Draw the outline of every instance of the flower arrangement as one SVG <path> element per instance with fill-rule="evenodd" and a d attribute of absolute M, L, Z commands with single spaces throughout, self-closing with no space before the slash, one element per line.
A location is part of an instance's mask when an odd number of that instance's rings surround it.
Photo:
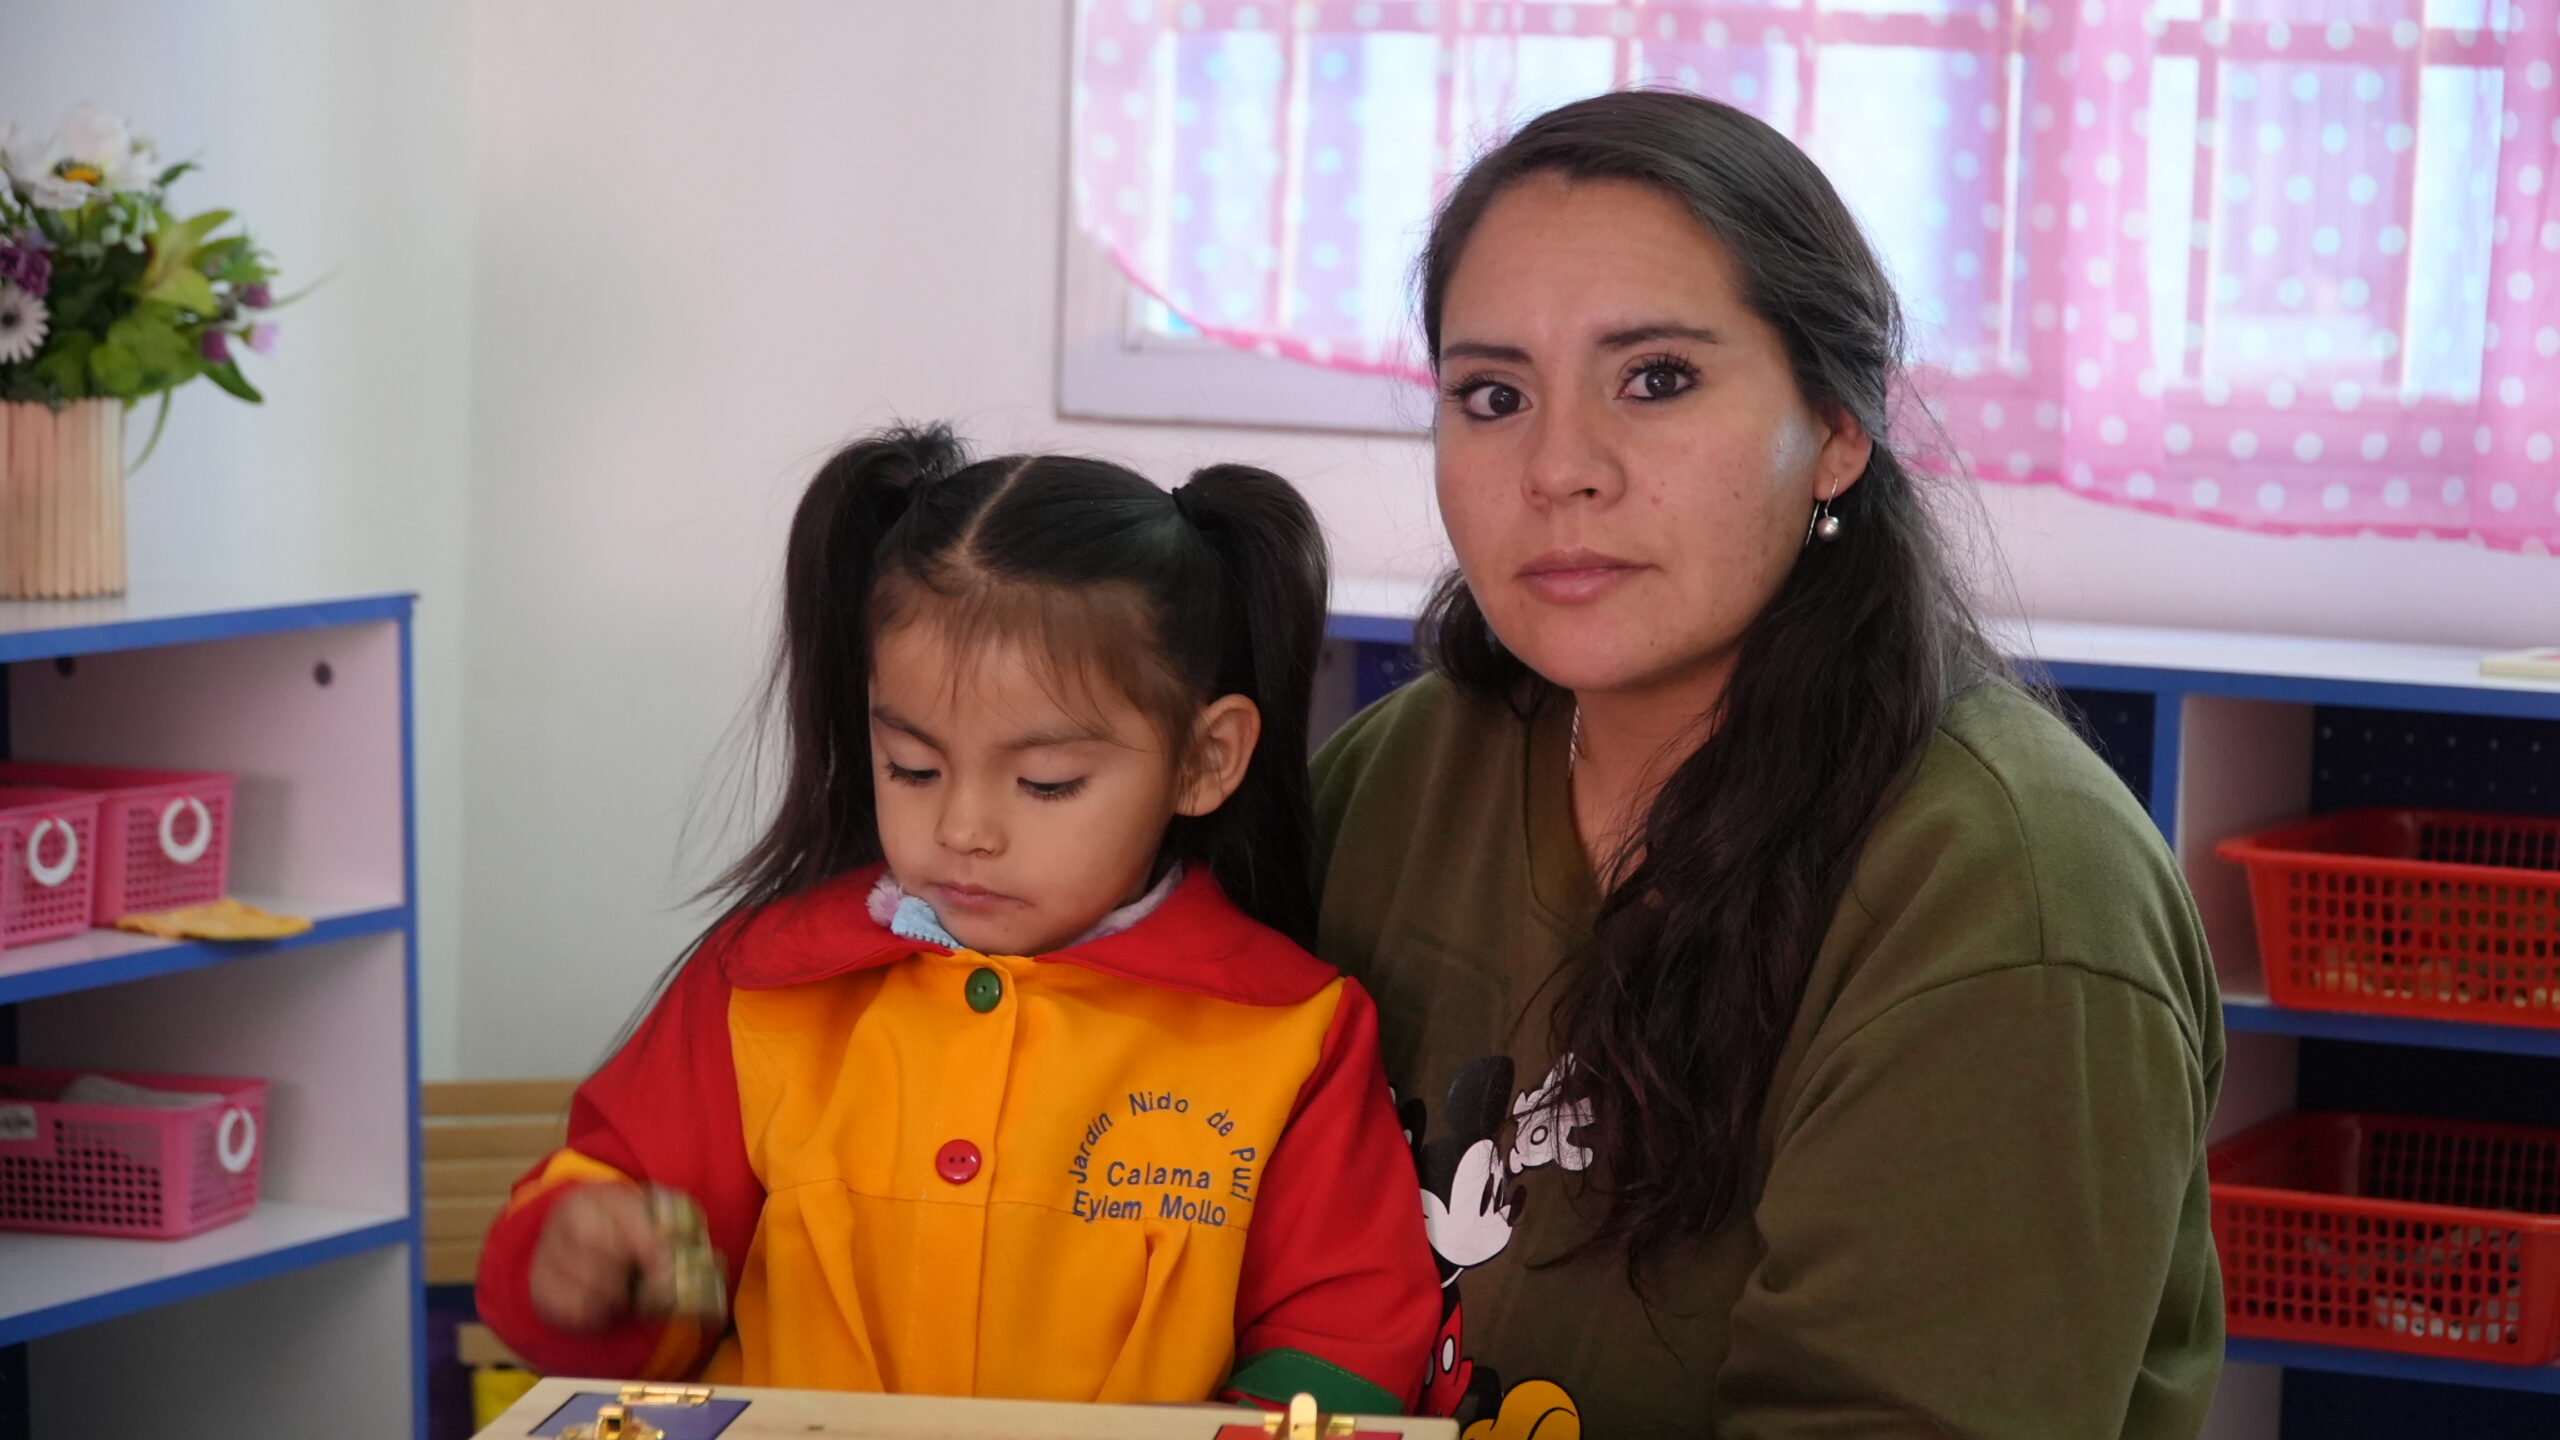
<path fill-rule="evenodd" d="M 152 146 L 107 112 L 86 104 L 73 108 L 50 138 L 0 119 L 0 402 L 37 402 L 56 409 L 88 399 L 137 400 L 167 393 L 201 376 L 243 401 L 262 399 L 239 368 L 236 346 L 264 352 L 274 345 L 272 262 L 244 233 L 217 234 L 233 217 L 220 209 L 179 218 L 166 209 L 166 189 L 194 166 L 185 162 L 162 169 Z"/>

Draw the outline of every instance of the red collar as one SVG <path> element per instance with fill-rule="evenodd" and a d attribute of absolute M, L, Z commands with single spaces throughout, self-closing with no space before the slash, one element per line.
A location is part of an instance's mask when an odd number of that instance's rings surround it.
<path fill-rule="evenodd" d="M 1140 984 L 1251 1005 L 1274 1006 L 1303 1003 L 1333 981 L 1337 972 L 1282 936 L 1250 919 L 1227 898 L 1205 866 L 1195 866 L 1155 910 L 1130 929 L 1037 958 L 1044 962 L 1069 963 Z M 896 962 L 918 953 L 951 953 L 896 935 L 870 915 L 866 898 L 885 866 L 873 864 L 772 904 L 739 922 L 721 948 L 722 971 L 733 987 L 761 990 L 808 983 Z"/>

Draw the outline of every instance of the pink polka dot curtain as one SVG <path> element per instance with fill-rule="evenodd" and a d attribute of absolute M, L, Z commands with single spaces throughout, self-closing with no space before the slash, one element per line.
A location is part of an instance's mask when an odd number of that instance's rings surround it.
<path fill-rule="evenodd" d="M 2560 220 L 2546 191 L 2560 176 L 2560 0 L 1768 0 L 1467 4 L 1428 0 L 1081 0 L 1076 41 L 1072 175 L 1078 221 L 1153 302 L 1153 323 L 1320 366 L 1421 377 L 1408 277 L 1417 240 L 1451 173 L 1530 114 L 1616 86 L 1678 86 L 1743 106 L 1806 146 L 1851 202 L 1894 273 L 1912 319 L 1916 382 L 1971 472 L 1989 481 L 2044 483 L 2159 514 L 2271 532 L 2456 537 L 2542 554 L 2560 543 Z"/>

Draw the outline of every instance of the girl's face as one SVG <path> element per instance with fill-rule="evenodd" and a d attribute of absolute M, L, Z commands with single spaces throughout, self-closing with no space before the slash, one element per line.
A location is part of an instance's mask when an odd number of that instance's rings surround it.
<path fill-rule="evenodd" d="M 1239 741 L 1248 756 L 1259 725 L 1249 702 L 1230 696 L 1203 710 L 1192 775 L 1179 775 L 1167 745 L 1147 716 L 1103 684 L 1062 704 L 1052 666 L 1013 643 L 986 647 L 957 664 L 938 626 L 926 622 L 901 624 L 875 639 L 870 691 L 874 789 L 881 842 L 891 871 L 907 893 L 927 900 L 951 935 L 980 953 L 1037 956 L 1072 942 L 1147 888 L 1165 830 L 1175 815 L 1213 811 L 1241 780 L 1241 762 L 1227 778 L 1225 762 Z"/>
<path fill-rule="evenodd" d="M 1516 182 L 1486 208 L 1443 294 L 1436 450 L 1437 500 L 1468 585 L 1502 643 L 1545 678 L 1578 692 L 1641 691 L 1705 680 L 1720 685 L 1743 631 L 1775 594 L 1799 553 L 1816 500 L 1848 488 L 1865 468 L 1870 444 L 1853 419 L 1816 414 L 1798 391 L 1780 336 L 1744 304 L 1728 254 L 1677 201 L 1646 185 L 1610 180 L 1577 182 L 1542 173 Z"/>

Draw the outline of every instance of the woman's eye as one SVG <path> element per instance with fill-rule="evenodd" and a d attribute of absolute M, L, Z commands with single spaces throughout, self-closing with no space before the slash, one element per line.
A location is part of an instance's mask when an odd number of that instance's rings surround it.
<path fill-rule="evenodd" d="M 1684 367 L 1665 363 L 1654 363 L 1643 367 L 1630 376 L 1621 393 L 1622 398 L 1650 401 L 1667 400 L 1693 388 L 1697 382 L 1694 372 Z"/>
<path fill-rule="evenodd" d="M 1086 783 L 1083 778 L 1054 782 L 1039 782 L 1027 780 L 1020 782 L 1027 793 L 1036 799 L 1049 800 L 1061 800 L 1070 798 L 1081 791 Z"/>
<path fill-rule="evenodd" d="M 884 761 L 886 774 L 893 783 L 914 786 L 921 786 L 929 783 L 938 777 L 939 772 L 931 769 L 912 769 L 901 766 L 892 761 Z"/>
<path fill-rule="evenodd" d="M 1525 408 L 1525 396 L 1514 387 L 1496 382 L 1488 382 L 1470 387 L 1462 395 L 1461 402 L 1467 414 L 1478 419 L 1499 419 L 1515 414 Z"/>

